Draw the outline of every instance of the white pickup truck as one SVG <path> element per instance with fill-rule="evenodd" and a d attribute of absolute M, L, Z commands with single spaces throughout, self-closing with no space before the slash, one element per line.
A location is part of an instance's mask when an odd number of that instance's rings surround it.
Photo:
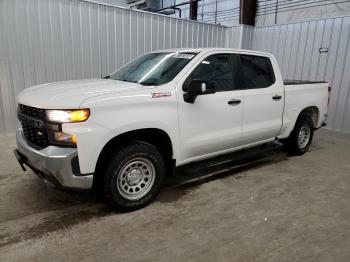
<path fill-rule="evenodd" d="M 301 155 L 307 151 L 313 138 L 313 131 L 323 125 L 327 116 L 329 93 L 328 83 L 323 82 L 283 81 L 278 65 L 273 55 L 267 53 L 244 50 L 222 49 L 177 49 L 152 52 L 139 57 L 104 79 L 67 81 L 40 85 L 25 89 L 18 95 L 18 116 L 21 126 L 17 132 L 17 149 L 14 154 L 24 170 L 26 165 L 47 182 L 63 189 L 102 190 L 107 202 L 116 208 L 127 211 L 144 207 L 155 198 L 165 177 L 174 173 L 174 168 L 188 163 L 277 140 L 283 143 L 290 154 Z"/>

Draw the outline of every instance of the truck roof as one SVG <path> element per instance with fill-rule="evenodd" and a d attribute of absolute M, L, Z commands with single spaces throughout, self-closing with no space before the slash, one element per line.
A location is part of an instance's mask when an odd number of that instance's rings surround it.
<path fill-rule="evenodd" d="M 256 51 L 244 49 L 240 49 L 224 48 L 175 48 L 173 49 L 167 49 L 152 51 L 155 52 L 184 52 L 199 53 L 203 52 L 204 53 L 212 51 L 221 51 L 223 52 L 228 51 L 232 52 L 233 51 L 239 53 L 255 54 L 260 55 L 267 55 L 271 56 L 272 54 L 266 52 Z"/>

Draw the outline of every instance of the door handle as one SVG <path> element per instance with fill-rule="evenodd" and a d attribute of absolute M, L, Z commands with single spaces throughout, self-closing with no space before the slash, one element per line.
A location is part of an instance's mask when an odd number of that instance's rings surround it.
<path fill-rule="evenodd" d="M 271 98 L 276 101 L 277 101 L 281 99 L 283 97 L 279 95 L 276 95 Z"/>
<path fill-rule="evenodd" d="M 232 105 L 237 105 L 241 103 L 241 100 L 235 99 L 233 99 L 229 101 L 228 100 L 228 104 L 234 106 Z"/>

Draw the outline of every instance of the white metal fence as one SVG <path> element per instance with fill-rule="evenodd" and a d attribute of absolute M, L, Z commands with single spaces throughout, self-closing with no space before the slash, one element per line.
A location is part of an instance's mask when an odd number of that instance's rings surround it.
<path fill-rule="evenodd" d="M 76 0 L 0 0 L 0 134 L 13 133 L 17 124 L 16 119 L 16 107 L 15 98 L 20 91 L 26 87 L 42 83 L 59 81 L 71 79 L 96 78 L 109 73 L 140 54 L 154 50 L 183 47 L 225 47 L 226 31 L 225 27 L 178 19 L 165 16 Z"/>
<path fill-rule="evenodd" d="M 329 109 L 329 120 L 327 121 L 330 129 L 345 131 L 350 132 L 350 50 L 349 46 L 350 36 L 350 17 L 340 17 L 337 18 L 299 23 L 265 27 L 257 27 L 253 29 L 252 48 L 273 53 L 276 57 L 280 65 L 283 77 L 287 79 L 318 80 L 323 80 L 329 82 L 332 88 Z M 320 53 L 320 48 L 327 48 L 329 52 Z"/>
<path fill-rule="evenodd" d="M 71 79 L 94 78 L 106 75 L 138 55 L 152 50 L 182 47 L 223 47 L 253 49 L 267 51 L 276 55 L 285 78 L 311 80 L 326 80 L 332 84 L 332 94 L 330 106 L 330 128 L 346 131 L 350 131 L 350 52 L 349 48 L 350 17 L 337 18 L 310 22 L 264 27 L 252 27 L 242 26 L 229 28 L 173 18 L 165 16 L 87 2 L 80 0 L 0 0 L 0 134 L 13 133 L 17 124 L 15 98 L 20 91 L 29 86 L 37 84 Z M 319 47 L 329 48 L 329 53 L 319 53 Z"/>

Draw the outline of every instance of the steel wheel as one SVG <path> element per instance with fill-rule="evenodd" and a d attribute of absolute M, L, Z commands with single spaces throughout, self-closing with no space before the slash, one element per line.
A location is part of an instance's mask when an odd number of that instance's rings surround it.
<path fill-rule="evenodd" d="M 309 142 L 311 133 L 311 129 L 309 125 L 308 124 L 304 124 L 301 128 L 298 135 L 298 147 L 301 149 L 305 148 Z"/>
<path fill-rule="evenodd" d="M 125 198 L 129 200 L 137 200 L 141 198 L 147 194 L 151 189 L 154 183 L 155 179 L 155 168 L 152 162 L 146 158 L 140 157 L 131 160 L 126 163 L 120 170 L 117 176 L 117 188 L 119 193 Z"/>

